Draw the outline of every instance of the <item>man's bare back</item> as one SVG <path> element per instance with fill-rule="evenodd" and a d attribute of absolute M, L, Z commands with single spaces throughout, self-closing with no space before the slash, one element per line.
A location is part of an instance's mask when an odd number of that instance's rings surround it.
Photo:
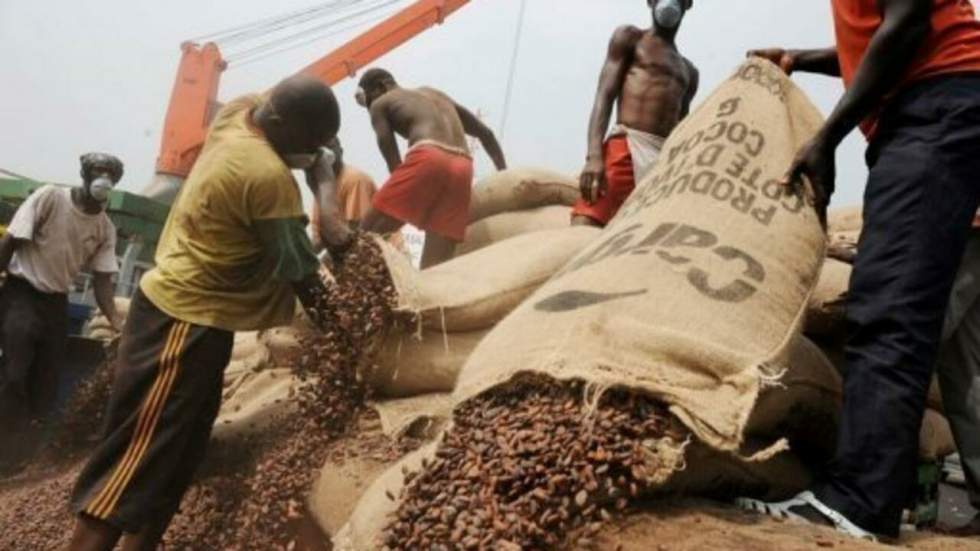
<path fill-rule="evenodd" d="M 445 94 L 433 88 L 423 87 L 416 89 L 399 88 L 388 93 L 371 106 L 372 116 L 377 109 L 382 112 L 395 132 L 407 140 L 410 145 L 427 140 L 435 141 L 468 152 L 464 129 L 455 102 Z"/>
<path fill-rule="evenodd" d="M 687 113 L 696 88 L 698 74 L 693 64 L 681 55 L 673 44 L 656 35 L 652 30 L 643 30 L 630 26 L 619 29 L 613 37 L 614 45 L 623 49 L 623 54 L 629 64 L 624 76 L 618 99 L 617 119 L 619 124 L 665 138 Z"/>
<path fill-rule="evenodd" d="M 456 242 L 461 241 L 466 230 L 473 173 L 466 140 L 467 134 L 478 139 L 499 171 L 507 168 L 504 155 L 492 131 L 471 112 L 440 91 L 426 87 L 411 89 L 400 88 L 391 73 L 376 67 L 365 72 L 359 83 L 358 102 L 369 110 L 380 150 L 393 176 L 374 198 L 372 207 L 364 217 L 362 226 L 365 230 L 384 234 L 395 231 L 408 221 L 427 232 L 420 265 L 423 269 L 452 257 Z M 411 146 L 427 141 L 443 144 L 428 150 L 419 147 L 407 155 L 415 160 L 403 164 L 396 135 L 406 138 Z M 446 152 L 447 147 L 460 150 Z"/>
<path fill-rule="evenodd" d="M 410 146 L 423 141 L 434 141 L 469 154 L 466 135 L 478 138 L 499 171 L 507 167 L 503 153 L 492 131 L 470 111 L 439 90 L 428 87 L 410 89 L 400 87 L 391 75 L 384 70 L 372 69 L 362 77 L 358 101 L 368 108 L 381 151 L 392 172 L 401 164 L 401 157 L 394 135 L 398 135 L 408 140 Z"/>

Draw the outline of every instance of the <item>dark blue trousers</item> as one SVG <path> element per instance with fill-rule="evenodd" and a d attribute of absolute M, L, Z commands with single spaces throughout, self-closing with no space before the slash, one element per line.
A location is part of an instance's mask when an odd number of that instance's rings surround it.
<path fill-rule="evenodd" d="M 828 474 L 828 480 L 817 488 L 818 497 L 866 530 L 893 537 L 898 535 L 901 514 L 915 479 L 918 436 L 930 379 L 934 368 L 947 302 L 980 198 L 980 74 L 939 77 L 913 85 L 891 101 L 881 118 L 879 130 L 867 153 L 870 172 L 864 199 L 864 225 L 850 286 L 847 308 L 848 335 L 843 413 L 836 455 Z"/>

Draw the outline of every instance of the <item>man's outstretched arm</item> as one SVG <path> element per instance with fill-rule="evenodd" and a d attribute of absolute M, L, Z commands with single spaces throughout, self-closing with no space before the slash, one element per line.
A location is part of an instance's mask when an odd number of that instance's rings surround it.
<path fill-rule="evenodd" d="M 832 77 L 841 77 L 838 54 L 835 47 L 819 49 L 791 49 L 771 48 L 748 51 L 748 56 L 767 59 L 778 65 L 788 74 L 795 72 L 802 72 L 819 74 Z"/>
<path fill-rule="evenodd" d="M 112 279 L 113 274 L 108 272 L 96 272 L 93 273 L 93 292 L 98 306 L 100 310 L 106 317 L 115 331 L 121 331 L 123 327 L 123 320 L 116 308 L 114 298 L 114 285 Z"/>
<path fill-rule="evenodd" d="M 314 166 L 306 171 L 306 181 L 314 197 L 319 213 L 314 230 L 319 238 L 314 240 L 314 252 L 318 251 L 316 245 L 320 245 L 330 250 L 348 245 L 354 233 L 345 221 L 337 197 L 337 183 L 333 168 L 335 154 L 325 152 Z"/>
<path fill-rule="evenodd" d="M 494 163 L 497 170 L 502 170 L 506 169 L 506 162 L 504 154 L 492 130 L 488 127 L 471 112 L 467 109 L 459 104 L 455 104 L 456 110 L 461 121 L 465 132 L 469 135 L 475 137 L 479 140 Z"/>

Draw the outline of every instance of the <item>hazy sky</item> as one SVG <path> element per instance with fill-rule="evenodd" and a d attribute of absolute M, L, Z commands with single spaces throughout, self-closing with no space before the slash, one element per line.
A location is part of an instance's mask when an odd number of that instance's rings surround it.
<path fill-rule="evenodd" d="M 123 189 L 140 190 L 152 176 L 163 120 L 183 40 L 318 3 L 313 0 L 172 0 L 163 3 L 140 0 L 56 1 L 0 0 L 0 95 L 0 166 L 40 179 L 70 183 L 78 181 L 78 155 L 91 149 L 117 153 L 127 163 Z M 528 0 L 510 110 L 502 141 L 510 165 L 538 165 L 576 174 L 584 159 L 587 121 L 607 41 L 617 24 L 649 25 L 649 11 L 644 0 Z M 380 60 L 406 86 L 427 84 L 443 89 L 461 103 L 481 112 L 493 128 L 499 131 L 521 0 L 474 0 L 442 25 L 418 37 Z M 830 0 L 697 0 L 679 35 L 680 50 L 701 68 L 702 98 L 728 76 L 749 48 L 774 45 L 820 47 L 832 44 Z M 219 99 L 227 101 L 241 94 L 263 90 L 333 49 L 355 33 L 350 31 L 250 64 L 232 65 L 223 76 Z M 353 83 L 348 81 L 336 85 L 343 113 L 341 133 L 349 161 L 365 169 L 381 182 L 387 174 L 364 111 L 353 102 Z M 859 203 L 864 184 L 863 139 L 853 135 L 840 151 L 837 204 Z M 826 114 L 842 91 L 838 81 L 799 75 L 796 79 Z M 477 173 L 485 173 L 490 165 L 482 154 Z"/>

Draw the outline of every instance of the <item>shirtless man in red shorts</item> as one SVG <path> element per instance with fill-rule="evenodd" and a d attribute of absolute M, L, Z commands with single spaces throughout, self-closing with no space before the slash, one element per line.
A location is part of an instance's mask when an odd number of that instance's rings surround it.
<path fill-rule="evenodd" d="M 645 30 L 629 25 L 618 28 L 610 41 L 607 58 L 601 72 L 598 89 L 589 125 L 587 161 L 580 178 L 581 198 L 573 209 L 572 224 L 606 226 L 634 189 L 636 180 L 642 178 L 654 164 L 666 137 L 687 114 L 698 88 L 699 74 L 694 65 L 679 53 L 675 44 L 675 37 L 685 13 L 692 7 L 693 0 L 647 0 L 653 17 L 652 29 Z M 610 121 L 614 103 L 618 104 L 617 123 L 604 144 L 603 139 Z"/>
<path fill-rule="evenodd" d="M 384 234 L 395 232 L 407 222 L 426 232 L 420 267 L 424 269 L 449 259 L 453 253 L 455 244 L 463 240 L 467 226 L 474 165 L 464 136 L 469 135 L 478 138 L 499 171 L 507 168 L 504 155 L 492 131 L 473 114 L 440 91 L 430 88 L 407 89 L 399 87 L 392 75 L 383 69 L 375 68 L 365 72 L 360 81 L 357 96 L 358 102 L 369 110 L 380 149 L 391 172 L 390 178 L 373 197 L 372 207 L 364 217 L 361 226 L 363 230 Z M 409 141 L 409 149 L 403 162 L 395 137 L 396 133 Z"/>

